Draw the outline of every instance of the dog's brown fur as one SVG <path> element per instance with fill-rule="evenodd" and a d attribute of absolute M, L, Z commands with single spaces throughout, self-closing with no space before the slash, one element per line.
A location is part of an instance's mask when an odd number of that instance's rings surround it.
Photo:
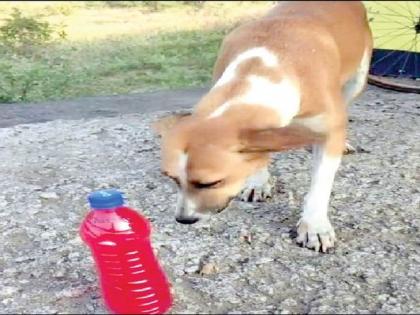
<path fill-rule="evenodd" d="M 361 2 L 342 2 L 338 1 L 308 2 L 282 2 L 263 17 L 239 27 L 230 33 L 224 40 L 214 68 L 214 82 L 218 80 L 237 56 L 248 49 L 264 46 L 281 60 L 278 67 L 267 67 L 260 58 L 253 58 L 239 65 L 234 79 L 212 89 L 200 100 L 191 116 L 173 117 L 162 120 L 155 125 L 162 137 L 162 171 L 179 182 L 181 189 L 197 206 L 196 212 L 201 213 L 225 207 L 230 198 L 238 194 L 246 178 L 269 163 L 268 152 L 285 150 L 323 141 L 326 152 L 329 156 L 340 156 L 345 149 L 347 120 L 346 107 L 348 101 L 343 98 L 343 87 L 357 72 L 365 54 L 370 58 L 372 47 L 372 39 L 364 8 Z M 236 104 L 217 117 L 209 119 L 209 115 L 223 104 L 246 92 L 250 87 L 246 78 L 252 75 L 266 78 L 273 82 L 278 82 L 286 78 L 298 87 L 300 95 L 299 110 L 294 119 L 307 118 L 323 114 L 323 134 L 295 125 L 293 120 L 289 125 L 279 126 L 281 118 L 275 110 L 257 104 L 243 106 Z M 180 182 L 179 156 L 187 153 L 188 160 L 184 182 Z M 198 189 L 193 183 L 207 183 L 219 180 L 223 182 L 210 189 Z"/>

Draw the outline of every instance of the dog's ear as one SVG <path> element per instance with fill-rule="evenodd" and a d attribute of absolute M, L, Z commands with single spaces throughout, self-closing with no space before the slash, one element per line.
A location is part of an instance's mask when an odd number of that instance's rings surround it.
<path fill-rule="evenodd" d="M 246 152 L 250 153 L 255 152 L 272 152 L 281 151 L 303 147 L 310 144 L 321 143 L 325 140 L 325 134 L 316 133 L 304 127 L 296 126 L 287 126 L 280 128 L 258 129 L 245 129 L 240 132 L 240 152 Z"/>
<path fill-rule="evenodd" d="M 169 131 L 179 122 L 184 119 L 192 115 L 189 113 L 177 113 L 179 114 L 174 114 L 166 116 L 160 118 L 152 124 L 152 128 L 159 136 L 163 136 L 164 135 Z"/>

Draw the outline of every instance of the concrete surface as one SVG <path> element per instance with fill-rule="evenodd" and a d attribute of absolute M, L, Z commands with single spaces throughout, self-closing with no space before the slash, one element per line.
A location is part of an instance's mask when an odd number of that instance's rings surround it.
<path fill-rule="evenodd" d="M 0 128 L 13 126 L 19 124 L 23 124 L 45 122 L 60 119 L 70 120 L 79 119 L 85 119 L 95 117 L 114 117 L 120 115 L 132 113 L 149 113 L 164 110 L 172 110 L 175 108 L 190 108 L 199 97 L 205 92 L 205 88 L 197 89 L 173 90 L 143 93 L 135 93 L 127 95 L 118 95 L 94 97 L 87 97 L 58 102 L 51 101 L 40 103 L 14 104 L 0 104 Z"/>
<path fill-rule="evenodd" d="M 303 150 L 274 155 L 272 172 L 277 178 L 275 195 L 269 202 L 252 204 L 236 201 L 229 209 L 200 226 L 183 226 L 174 221 L 175 186 L 160 175 L 158 138 L 150 130 L 150 123 L 167 111 L 191 106 L 203 90 L 192 91 L 180 96 L 176 93 L 104 97 L 58 103 L 1 106 L 0 114 L 0 159 L 0 313 L 105 313 L 89 251 L 78 238 L 78 227 L 87 211 L 86 196 L 92 190 L 114 186 L 126 192 L 130 205 L 138 209 L 150 219 L 154 227 L 153 243 L 174 287 L 175 303 L 173 313 L 420 313 L 420 193 L 419 188 L 420 104 L 419 95 L 396 93 L 370 88 L 350 110 L 350 141 L 359 147 L 359 153 L 345 157 L 335 182 L 330 215 L 338 237 L 335 253 L 321 254 L 297 246 L 293 239 L 303 197 L 309 186 L 310 153 Z M 150 95 L 161 101 L 161 108 L 150 102 Z"/>

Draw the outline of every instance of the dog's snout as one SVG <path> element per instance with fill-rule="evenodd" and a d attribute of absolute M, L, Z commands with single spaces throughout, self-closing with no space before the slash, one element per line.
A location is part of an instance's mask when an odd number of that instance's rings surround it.
<path fill-rule="evenodd" d="M 197 218 L 190 218 L 180 217 L 176 217 L 176 221 L 179 223 L 184 224 L 193 224 L 199 221 L 199 219 Z"/>

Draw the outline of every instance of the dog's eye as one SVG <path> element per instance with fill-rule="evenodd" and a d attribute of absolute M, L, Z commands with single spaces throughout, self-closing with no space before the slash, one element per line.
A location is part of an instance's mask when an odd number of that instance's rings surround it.
<path fill-rule="evenodd" d="M 224 180 L 213 181 L 215 182 L 204 183 L 195 181 L 191 182 L 192 185 L 197 189 L 217 188 L 223 181 Z"/>

